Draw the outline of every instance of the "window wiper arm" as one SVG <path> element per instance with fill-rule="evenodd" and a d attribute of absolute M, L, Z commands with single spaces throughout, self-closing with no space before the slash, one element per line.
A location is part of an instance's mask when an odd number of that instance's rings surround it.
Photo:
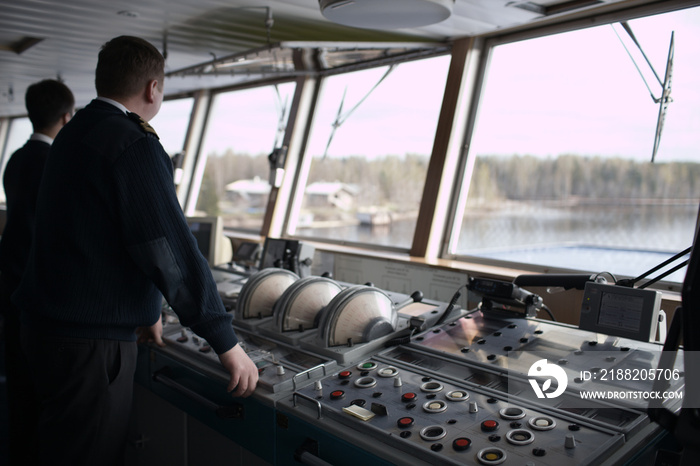
<path fill-rule="evenodd" d="M 357 104 L 344 114 L 342 114 L 342 110 L 346 95 L 347 87 L 346 87 L 341 100 L 335 121 L 331 124 L 333 128 L 330 134 L 322 159 L 325 159 L 332 140 L 336 131 L 358 107 L 362 104 L 390 73 L 398 65 L 390 65 L 384 74 L 366 94 L 364 97 L 357 102 Z"/>
<path fill-rule="evenodd" d="M 663 126 L 668 105 L 673 100 L 670 96 L 671 92 L 671 82 L 674 52 L 674 33 L 672 30 L 668 55 L 666 63 L 666 69 L 663 82 L 645 53 L 633 32 L 630 26 L 627 22 L 619 22 L 625 30 L 639 50 L 662 88 L 660 98 L 655 96 L 634 58 L 625 44 L 620 37 L 613 25 L 613 30 L 622 44 L 645 84 L 654 102 L 659 105 L 659 110 L 656 127 L 654 144 L 652 153 L 651 162 L 653 162 L 658 151 Z"/>

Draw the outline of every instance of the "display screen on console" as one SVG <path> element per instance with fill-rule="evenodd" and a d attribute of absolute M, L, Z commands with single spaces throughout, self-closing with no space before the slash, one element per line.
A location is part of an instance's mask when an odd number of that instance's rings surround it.
<path fill-rule="evenodd" d="M 661 292 L 657 290 L 634 288 L 608 284 L 588 282 L 585 287 L 580 316 L 579 328 L 598 333 L 623 337 L 641 341 L 649 341 L 655 338 L 658 324 L 661 299 Z"/>
<path fill-rule="evenodd" d="M 635 332 L 639 331 L 641 325 L 644 306 L 644 298 L 636 296 L 624 295 L 617 293 L 606 293 L 601 294 L 601 301 L 600 310 L 598 318 L 598 324 L 602 326 L 625 330 Z"/>

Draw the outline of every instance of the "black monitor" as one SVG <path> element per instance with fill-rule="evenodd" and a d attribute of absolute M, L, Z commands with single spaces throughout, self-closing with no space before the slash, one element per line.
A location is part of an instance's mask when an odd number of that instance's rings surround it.
<path fill-rule="evenodd" d="M 260 270 L 271 267 L 287 269 L 297 274 L 301 277 L 309 276 L 315 248 L 297 240 L 273 238 L 267 237 L 265 241 L 260 266 Z"/>
<path fill-rule="evenodd" d="M 220 217 L 188 217 L 187 222 L 201 252 L 208 262 L 210 266 L 226 263 L 232 261 L 232 249 L 230 241 L 223 234 L 223 223 Z"/>

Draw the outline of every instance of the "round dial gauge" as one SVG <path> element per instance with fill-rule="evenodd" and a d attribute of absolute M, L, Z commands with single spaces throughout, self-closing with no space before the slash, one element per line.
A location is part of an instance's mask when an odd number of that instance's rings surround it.
<path fill-rule="evenodd" d="M 275 268 L 266 268 L 250 276 L 248 280 L 243 286 L 239 294 L 236 311 L 238 318 L 245 319 L 256 317 L 267 317 L 272 315 L 274 305 L 284 292 L 288 288 L 295 282 L 299 280 L 299 276 L 292 272 L 285 269 Z"/>
<path fill-rule="evenodd" d="M 385 292 L 373 287 L 361 285 L 345 289 L 335 296 L 321 316 L 320 328 L 322 333 L 321 338 L 327 347 L 356 344 L 368 342 L 393 332 L 396 328 L 398 320 L 398 315 L 392 301 Z"/>
<path fill-rule="evenodd" d="M 301 331 L 319 327 L 319 314 L 343 288 L 338 283 L 328 278 L 322 277 L 306 277 L 297 281 L 287 288 L 275 305 L 273 310 L 275 317 L 275 322 L 278 329 L 283 332 L 290 331 Z"/>

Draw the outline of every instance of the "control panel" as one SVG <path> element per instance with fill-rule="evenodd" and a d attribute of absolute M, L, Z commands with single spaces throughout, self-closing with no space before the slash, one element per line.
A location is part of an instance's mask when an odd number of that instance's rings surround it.
<path fill-rule="evenodd" d="M 445 303 L 422 299 L 419 292 L 408 295 L 379 289 L 373 286 L 340 283 L 324 277 L 301 277 L 287 270 L 272 268 L 244 278 L 219 276 L 217 282 L 239 285 L 235 302 L 229 304 L 238 341 L 259 368 L 260 380 L 254 399 L 265 399 L 278 416 L 276 424 L 259 426 L 274 431 L 278 445 L 291 445 L 298 440 L 345 445 L 344 455 L 363 463 L 369 456 L 379 464 L 442 465 L 474 464 L 493 465 L 598 465 L 622 449 L 646 447 L 650 422 L 646 412 L 649 399 L 631 397 L 630 393 L 644 393 L 658 388 L 648 374 L 669 375 L 662 389 L 678 395 L 684 388 L 682 357 L 661 370 L 662 346 L 646 341 L 609 335 L 494 309 L 466 311 Z M 174 320 L 163 327 L 169 351 L 179 354 L 183 364 L 227 377 L 207 343 Z M 627 394 L 616 398 L 584 398 L 582 392 Z M 663 407 L 678 411 L 682 398 L 664 398 Z M 647 374 L 647 378 L 626 376 L 633 374 Z M 276 456 L 280 465 L 290 460 Z"/>
<path fill-rule="evenodd" d="M 290 391 L 303 384 L 331 373 L 337 365 L 336 361 L 322 358 L 317 355 L 300 350 L 264 337 L 258 336 L 244 329 L 235 328 L 241 346 L 257 366 L 259 375 L 258 387 L 272 394 L 284 391 Z M 197 336 L 190 330 L 175 323 L 169 323 L 164 328 L 163 339 L 171 350 L 186 357 L 198 366 L 203 366 L 221 374 L 221 378 L 227 380 L 228 376 L 223 370 L 217 356 L 205 340 Z"/>
<path fill-rule="evenodd" d="M 389 447 L 405 452 L 407 459 L 415 458 L 428 464 L 471 464 L 476 462 L 487 465 L 503 464 L 507 465 L 542 464 L 551 465 L 574 464 L 580 465 L 595 464 L 610 451 L 624 442 L 623 434 L 607 428 L 595 426 L 563 413 L 555 413 L 525 404 L 511 404 L 501 395 L 491 393 L 476 386 L 429 375 L 417 368 L 383 357 L 377 357 L 343 369 L 332 376 L 294 393 L 292 413 L 304 410 L 320 417 L 316 422 L 337 422 L 364 433 Z"/>

